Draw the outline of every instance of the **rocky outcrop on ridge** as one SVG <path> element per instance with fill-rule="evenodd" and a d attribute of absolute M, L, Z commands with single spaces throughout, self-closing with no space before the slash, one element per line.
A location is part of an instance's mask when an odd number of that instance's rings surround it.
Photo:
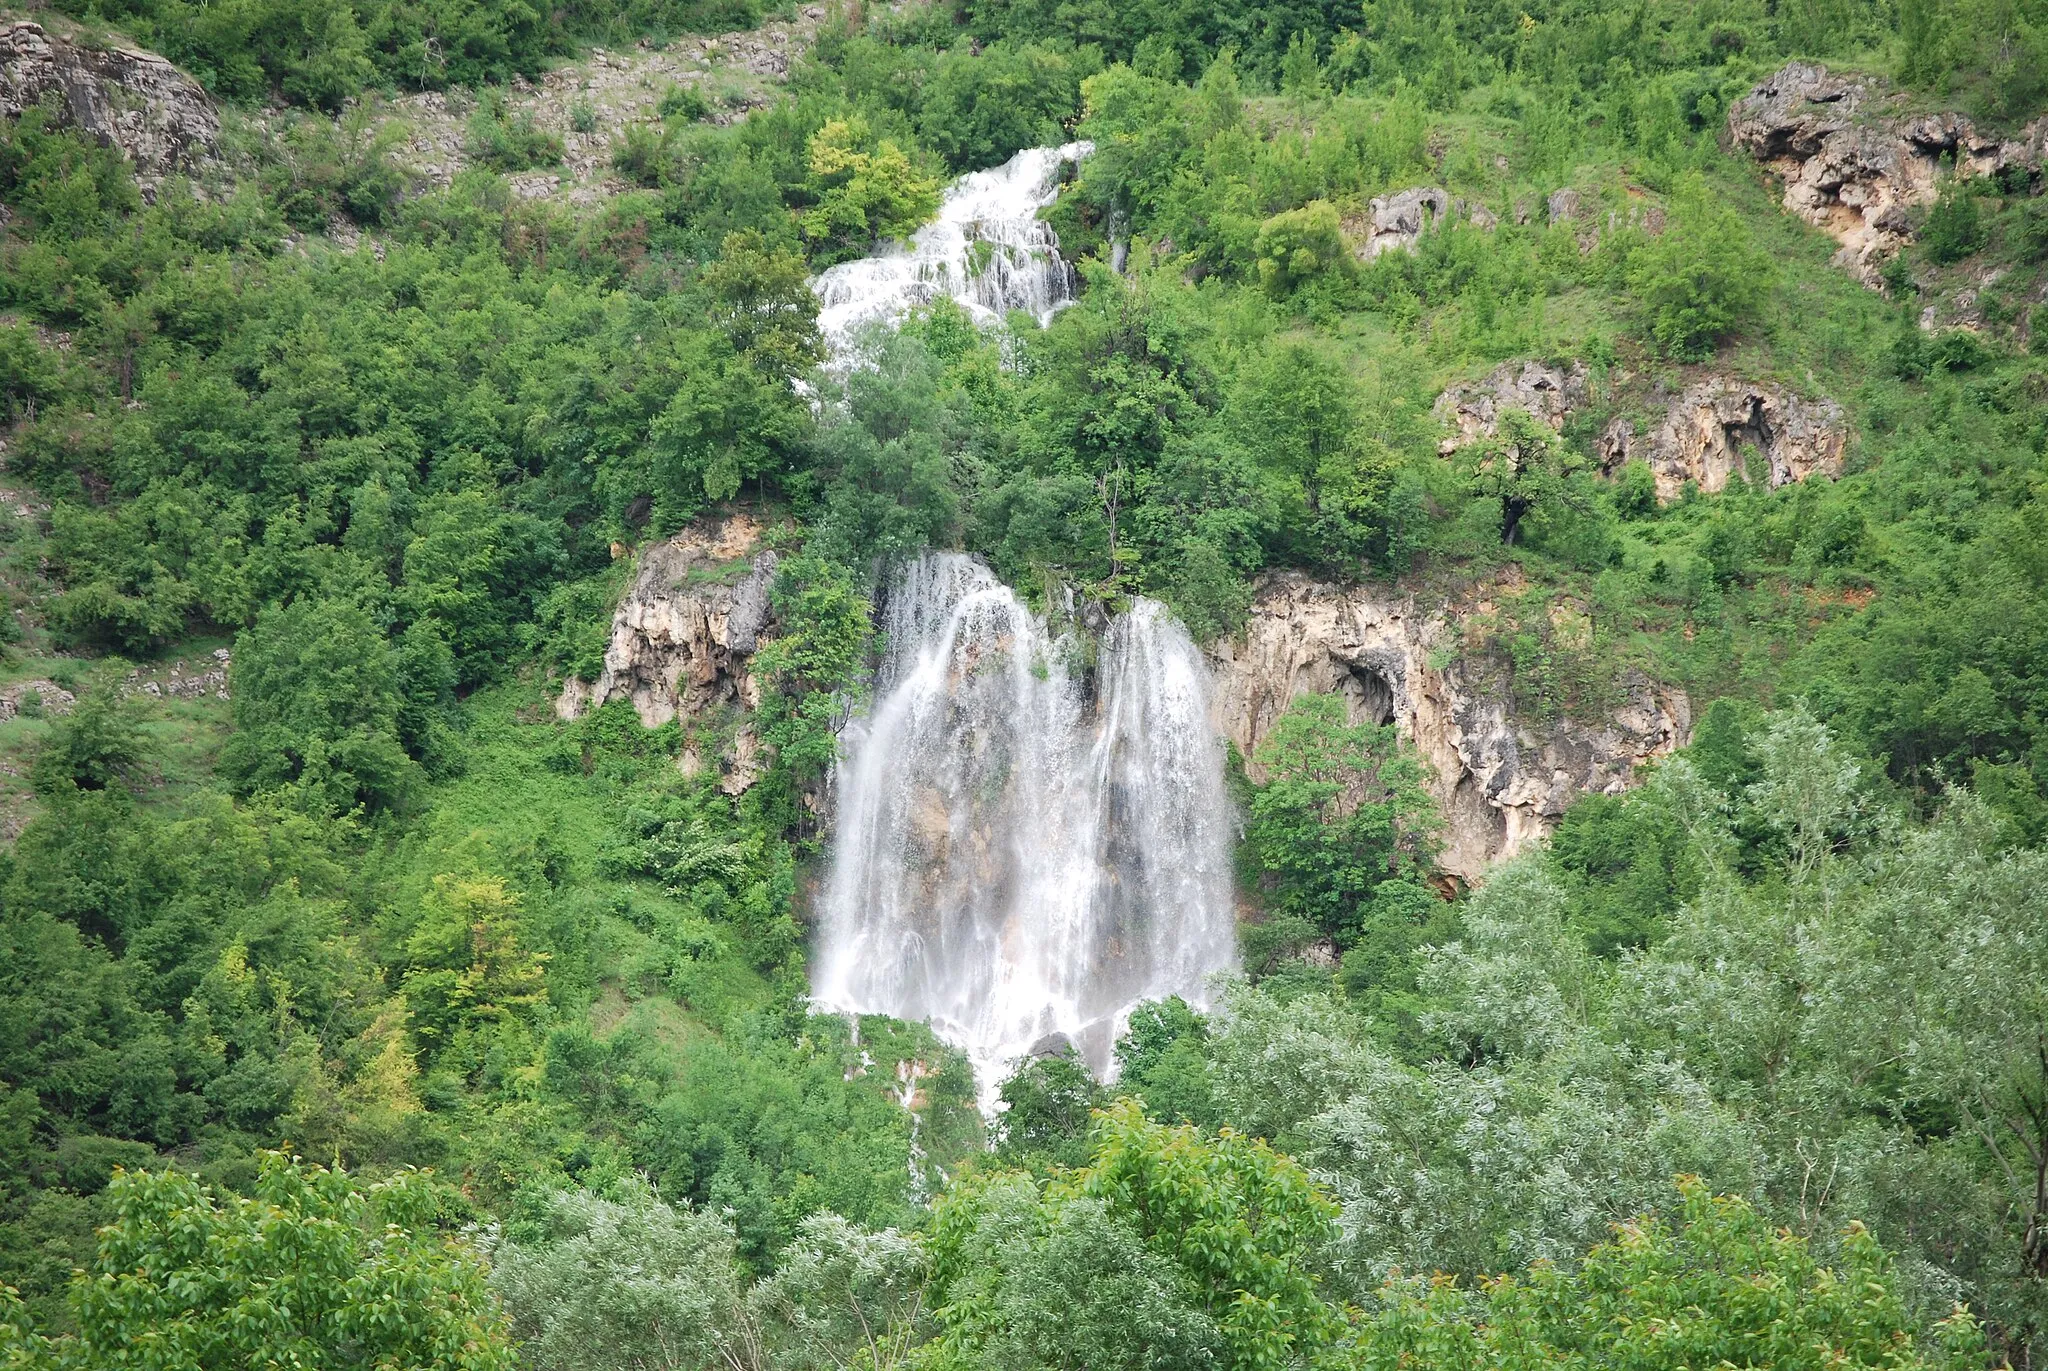
<path fill-rule="evenodd" d="M 33 21 L 0 22 L 0 117 L 14 117 L 47 101 L 55 107 L 62 121 L 124 152 L 147 187 L 169 172 L 193 167 L 216 149 L 220 133 L 219 117 L 210 99 L 196 82 L 158 55 L 125 47 L 92 48 L 51 33 Z"/>
<path fill-rule="evenodd" d="M 594 685 L 571 677 L 556 702 L 556 714 L 567 721 L 618 698 L 630 701 L 644 726 L 654 728 L 680 718 L 684 723 L 683 770 L 689 774 L 715 764 L 726 794 L 741 794 L 759 777 L 760 741 L 743 714 L 759 705 L 758 691 L 747 662 L 773 624 L 769 593 L 778 561 L 774 550 L 759 548 L 762 526 L 747 514 L 733 514 L 721 519 L 701 520 L 677 536 L 642 550 L 633 586 L 615 612 L 602 675 Z"/>
<path fill-rule="evenodd" d="M 1947 162 L 1968 175 L 1990 175 L 2017 168 L 2039 175 L 2048 138 L 2048 118 L 2037 120 L 2015 139 L 2002 140 L 1980 131 L 1963 114 L 1890 115 L 1885 107 L 1896 99 L 1873 80 L 1835 73 L 1817 64 L 1793 61 L 1729 107 L 1728 130 L 1732 141 L 1783 177 L 1785 208 L 1833 236 L 1841 245 L 1834 261 L 1873 287 L 1880 285 L 1879 268 L 1912 237 L 1911 209 L 1931 204 L 1937 197 L 1941 164 Z"/>
<path fill-rule="evenodd" d="M 1766 480 L 1773 489 L 1817 475 L 1832 479 L 1840 475 L 1848 434 L 1841 406 L 1831 399 L 1806 399 L 1770 384 L 1715 375 L 1686 388 L 1647 435 L 1639 436 L 1628 418 L 1616 416 L 1597 444 L 1603 471 L 1611 475 L 1632 458 L 1645 459 L 1655 476 L 1659 501 L 1678 499 L 1689 482 L 1708 494 L 1722 491 L 1734 475 Z M 1752 451 L 1761 459 L 1763 470 L 1745 469 L 1745 454 Z"/>
<path fill-rule="evenodd" d="M 1352 718 L 1394 724 L 1427 762 L 1447 827 L 1440 868 L 1468 882 L 1542 839 L 1573 800 L 1589 792 L 1613 793 L 1628 787 L 1639 765 L 1685 744 L 1692 721 L 1687 697 L 1637 676 L 1625 683 L 1626 703 L 1610 718 L 1595 722 L 1561 721 L 1539 729 L 1515 722 L 1503 697 L 1470 681 L 1454 654 L 1459 641 L 1454 606 L 1371 586 L 1338 587 L 1286 572 L 1261 580 L 1243 634 L 1213 646 L 1212 721 L 1248 760 L 1292 699 L 1306 692 L 1344 695 Z"/>
<path fill-rule="evenodd" d="M 1566 369 L 1531 360 L 1504 363 L 1482 380 L 1448 387 L 1435 402 L 1432 413 L 1455 431 L 1440 442 L 1439 453 L 1447 456 L 1496 432 L 1502 410 L 1517 407 L 1559 432 L 1571 414 L 1589 400 L 1588 373 L 1584 363 L 1574 362 Z"/>

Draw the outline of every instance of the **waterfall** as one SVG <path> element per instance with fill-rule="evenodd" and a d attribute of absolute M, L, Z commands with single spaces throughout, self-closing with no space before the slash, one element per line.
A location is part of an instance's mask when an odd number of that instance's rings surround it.
<path fill-rule="evenodd" d="M 879 255 L 837 265 L 821 273 L 811 284 L 821 303 L 819 323 L 830 357 L 846 358 L 858 331 L 868 323 L 898 319 L 915 307 L 945 296 L 956 300 L 978 323 L 996 323 L 1013 310 L 1026 310 L 1043 323 L 1075 293 L 1074 269 L 1059 256 L 1056 236 L 1036 215 L 1057 196 L 1062 166 L 1079 161 L 1093 146 L 1079 141 L 1056 148 L 1029 148 L 999 167 L 962 176 L 946 189 L 936 218 L 916 233 L 907 248 L 897 245 Z"/>
<path fill-rule="evenodd" d="M 1140 598 L 1095 640 L 1072 628 L 1054 629 L 972 557 L 934 552 L 907 566 L 888 589 L 882 606 L 886 648 L 871 709 L 843 731 L 834 853 L 823 900 L 813 999 L 822 1008 L 923 1020 L 973 1059 L 987 1106 L 997 1081 L 1046 1034 L 1065 1034 L 1100 1076 L 1107 1073 L 1113 1039 L 1136 1002 L 1177 993 L 1201 1004 L 1206 976 L 1234 960 L 1229 818 L 1220 745 L 1207 722 L 1207 666 L 1182 627 L 1160 605 Z"/>

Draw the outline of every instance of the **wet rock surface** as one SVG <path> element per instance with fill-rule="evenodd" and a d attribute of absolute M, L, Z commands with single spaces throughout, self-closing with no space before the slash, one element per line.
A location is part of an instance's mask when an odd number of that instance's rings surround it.
<path fill-rule="evenodd" d="M 1468 882 L 1542 839 L 1573 800 L 1586 793 L 1613 793 L 1629 787 L 1640 764 L 1682 746 L 1690 736 L 1690 706 L 1685 694 L 1636 675 L 1623 682 L 1625 702 L 1606 719 L 1532 726 L 1516 720 L 1503 696 L 1472 681 L 1456 658 L 1459 607 L 1444 599 L 1433 603 L 1387 587 L 1329 585 L 1294 572 L 1261 579 L 1244 633 L 1210 648 L 1213 671 L 1212 723 L 1248 760 L 1295 696 L 1311 692 L 1342 694 L 1352 719 L 1394 724 L 1425 760 L 1446 823 L 1441 869 Z"/>

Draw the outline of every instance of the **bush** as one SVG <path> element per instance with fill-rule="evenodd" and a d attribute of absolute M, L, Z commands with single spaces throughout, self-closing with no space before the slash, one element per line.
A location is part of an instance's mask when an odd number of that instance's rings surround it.
<path fill-rule="evenodd" d="M 537 127 L 530 112 L 508 113 L 503 95 L 492 92 L 471 118 L 467 128 L 466 150 L 478 164 L 503 172 L 513 172 L 560 164 L 564 155 L 564 145 L 560 136 Z"/>
<path fill-rule="evenodd" d="M 1940 265 L 1952 264 L 1980 250 L 1987 240 L 1987 233 L 1978 198 L 1970 182 L 1957 177 L 1945 185 L 1920 232 L 1920 239 L 1929 258 Z"/>
<path fill-rule="evenodd" d="M 1747 225 L 1726 202 L 1716 199 L 1697 177 L 1691 177 L 1676 198 L 1667 231 L 1639 246 L 1629 263 L 1626 280 L 1647 331 L 1666 354 L 1679 360 L 1701 360 L 1762 305 L 1775 273 L 1770 258 L 1754 244 Z"/>

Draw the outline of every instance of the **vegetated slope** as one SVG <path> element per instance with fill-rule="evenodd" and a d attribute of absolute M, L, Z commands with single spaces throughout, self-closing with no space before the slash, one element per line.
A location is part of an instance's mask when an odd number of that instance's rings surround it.
<path fill-rule="evenodd" d="M 245 122 L 232 102 L 267 94 L 326 108 L 366 90 L 531 71 L 577 27 L 518 37 L 514 10 L 468 10 L 462 61 L 411 75 L 462 16 L 336 7 L 347 22 L 244 35 L 297 12 L 138 10 L 228 105 L 223 155 L 140 191 L 126 161 L 39 106 L 0 131 L 4 383 L 17 675 L 79 697 L 0 724 L 36 803 L 5 873 L 3 1279 L 59 1327 L 113 1167 L 173 1160 L 235 1188 L 277 1142 L 367 1169 L 437 1166 L 448 1219 L 503 1217 L 523 1331 L 564 1366 L 591 1340 L 547 1333 L 588 1263 L 571 1235 L 627 1231 L 607 1204 L 662 1220 L 632 1172 L 730 1226 L 733 1260 L 830 1309 L 800 1277 L 853 1253 L 952 1307 L 959 1355 L 1055 1339 L 1030 1293 L 1073 1252 L 1122 1252 L 1145 1286 L 1092 1292 L 1248 1365 L 1256 1340 L 1222 1314 L 1248 1273 L 1213 1270 L 1104 1192 L 1017 1228 L 1040 1183 L 965 1192 L 930 1249 L 829 1221 L 908 1226 L 978 1136 L 970 1081 L 920 1030 L 804 1015 L 800 910 L 833 692 L 858 685 L 872 566 L 929 545 L 966 546 L 1027 589 L 1163 596 L 1202 634 L 1230 632 L 1267 567 L 1478 593 L 1461 648 L 1526 714 L 1599 714 L 1630 667 L 1690 690 L 1703 719 L 1695 746 L 1642 796 L 1585 801 L 1553 844 L 1457 906 L 1427 894 L 1428 831 L 1390 770 L 1391 736 L 1308 716 L 1246 795 L 1253 979 L 1212 1025 L 1167 1006 L 1126 1043 L 1126 1076 L 1160 1119 L 1236 1126 L 1297 1152 L 1344 1206 L 1333 1238 L 1310 1205 L 1272 1242 L 1287 1298 L 1367 1299 L 1390 1265 L 1476 1274 L 1579 1253 L 1690 1170 L 1831 1247 L 1848 1219 L 1872 1223 L 1920 1328 L 1965 1297 L 2019 1355 L 2040 1319 L 2038 845 L 2042 838 L 2041 366 L 2030 353 L 2046 237 L 2034 173 L 1936 174 L 1933 205 L 1904 204 L 1882 293 L 1830 263 L 1840 245 L 1780 208 L 1782 188 L 1724 139 L 1729 108 L 1793 55 L 1831 59 L 2015 136 L 2039 110 L 2036 14 L 1913 5 L 1901 46 L 1876 7 L 1606 10 L 1134 13 L 1010 5 L 827 21 L 784 97 L 721 126 L 683 97 L 617 136 L 620 194 L 588 207 L 523 200 L 491 169 L 553 156 L 545 130 L 482 90 L 475 167 L 423 189 L 362 115 Z M 738 797 L 675 770 L 682 729 L 644 730 L 621 704 L 562 725 L 545 708 L 556 677 L 593 674 L 632 550 L 734 500 L 793 528 L 759 680 L 771 767 Z M 943 308 L 911 322 L 815 414 L 792 387 L 818 357 L 806 274 L 918 223 L 946 175 L 1076 134 L 1097 146 L 1052 216 L 1088 287 L 1050 329 L 988 339 Z M 1094 1086 L 1054 1059 L 1013 1081 L 1000 1164 L 1044 1168 L 1196 1146 L 1139 1130 L 1085 1141 Z M 1437 397 L 1531 359 L 1570 379 L 1524 423 L 1498 402 L 1460 446 Z M 132 657 L 155 679 L 233 636 L 229 700 L 115 699 Z M 1833 458 L 1773 457 L 1795 401 Z M 656 31 L 694 16 L 604 12 L 588 22 Z M 1240 1157 L 1242 1184 L 1296 1185 Z"/>

